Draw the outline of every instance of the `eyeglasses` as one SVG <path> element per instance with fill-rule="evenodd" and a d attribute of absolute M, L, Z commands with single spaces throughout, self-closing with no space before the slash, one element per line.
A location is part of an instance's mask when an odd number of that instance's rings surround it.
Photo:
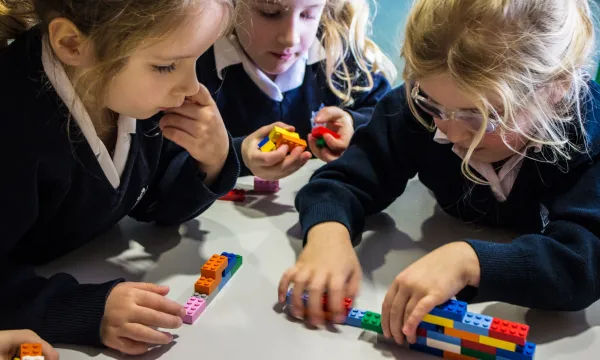
<path fill-rule="evenodd" d="M 461 121 L 471 129 L 477 132 L 480 130 L 485 118 L 480 112 L 471 110 L 456 110 L 450 111 L 433 101 L 421 95 L 418 81 L 414 86 L 411 92 L 411 96 L 416 105 L 425 112 L 433 117 L 446 121 L 447 120 L 457 120 Z M 490 114 L 486 126 L 485 132 L 490 133 L 495 131 L 497 127 L 497 123 L 493 115 Z"/>

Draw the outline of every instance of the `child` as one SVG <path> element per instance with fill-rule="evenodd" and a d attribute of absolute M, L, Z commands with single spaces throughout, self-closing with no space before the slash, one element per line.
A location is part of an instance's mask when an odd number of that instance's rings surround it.
<path fill-rule="evenodd" d="M 404 192 L 408 180 L 417 175 L 445 211 L 465 221 L 512 229 L 522 234 L 507 245 L 475 240 L 458 240 L 438 248 L 399 273 L 384 299 L 381 322 L 385 335 L 401 343 L 404 335 L 414 344 L 417 325 L 432 308 L 454 296 L 464 300 L 499 301 L 528 307 L 566 311 L 583 309 L 600 297 L 600 159 L 599 88 L 584 71 L 594 44 L 592 20 L 587 0 L 526 0 L 518 1 L 458 0 L 452 1 L 418 0 L 409 16 L 403 52 L 407 64 L 403 74 L 406 83 L 380 102 L 369 125 L 357 131 L 348 150 L 339 160 L 322 167 L 299 193 L 296 202 L 307 244 L 296 265 L 283 275 L 278 293 L 282 301 L 289 284 L 295 282 L 293 303 L 298 316 L 304 313 L 302 301 L 297 295 L 308 289 L 311 293 L 308 308 L 310 319 L 320 325 L 324 316 L 319 304 L 320 294 L 328 290 L 332 312 L 342 322 L 341 296 L 356 295 L 361 277 L 360 265 L 352 248 L 364 228 L 364 218 L 385 208 Z"/>
<path fill-rule="evenodd" d="M 197 216 L 235 185 L 239 170 L 237 157 L 218 111 L 207 90 L 196 82 L 195 61 L 225 29 L 232 5 L 226 0 L 162 0 L 82 1 L 54 0 L 36 1 L 2 0 L 0 44 L 16 39 L 0 51 L 0 118 L 3 130 L 0 134 L 0 163 L 3 169 L 0 179 L 0 293 L 0 329 L 30 328 L 51 343 L 67 343 L 110 347 L 129 354 L 143 353 L 152 345 L 170 343 L 173 336 L 155 329 L 180 327 L 182 306 L 166 298 L 168 288 L 151 284 L 125 282 L 120 278 L 103 284 L 80 284 L 71 275 L 59 274 L 47 279 L 35 275 L 32 265 L 54 259 L 78 247 L 116 224 L 125 216 L 161 224 L 178 224 Z"/>
<path fill-rule="evenodd" d="M 42 344 L 42 353 L 45 360 L 59 360 L 59 353 L 49 344 L 43 340 L 35 333 L 30 330 L 6 330 L 4 331 L 0 331 L 0 360 L 12 360 L 14 356 L 18 352 L 21 345 L 24 344 Z"/>
<path fill-rule="evenodd" d="M 302 138 L 308 140 L 310 150 L 323 161 L 331 161 L 345 150 L 355 129 L 368 122 L 375 105 L 390 89 L 389 82 L 395 79 L 395 68 L 379 49 L 367 36 L 369 21 L 369 8 L 366 0 L 283 0 L 271 1 L 249 0 L 236 7 L 237 17 L 236 25 L 230 36 L 219 39 L 213 47 L 202 56 L 198 63 L 199 80 L 208 87 L 222 114 L 226 126 L 234 138 L 235 147 L 243 160 L 241 175 L 253 174 L 264 179 L 273 180 L 288 176 L 303 166 L 311 156 L 310 152 L 295 148 L 287 157 L 288 149 L 285 145 L 272 153 L 263 153 L 258 148 L 259 142 L 277 125 L 299 133 Z M 340 140 L 328 135 L 324 137 L 329 149 L 316 147 L 316 140 L 309 136 L 313 116 L 315 125 L 327 126 L 341 135 Z"/>

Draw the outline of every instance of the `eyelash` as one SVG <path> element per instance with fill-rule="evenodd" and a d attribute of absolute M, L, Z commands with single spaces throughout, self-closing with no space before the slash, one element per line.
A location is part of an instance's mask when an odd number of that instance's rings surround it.
<path fill-rule="evenodd" d="M 279 11 L 272 13 L 270 13 L 262 11 L 259 10 L 260 15 L 268 19 L 274 19 L 278 18 L 281 14 Z M 303 15 L 303 18 L 310 20 L 315 19 L 315 17 L 310 15 Z"/>
<path fill-rule="evenodd" d="M 173 64 L 166 66 L 161 66 L 153 65 L 153 69 L 161 74 L 167 74 L 171 73 L 176 70 L 176 67 L 174 63 Z"/>

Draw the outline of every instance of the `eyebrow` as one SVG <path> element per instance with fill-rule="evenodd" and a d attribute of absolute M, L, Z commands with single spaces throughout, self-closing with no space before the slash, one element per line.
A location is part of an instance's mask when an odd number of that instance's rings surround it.
<path fill-rule="evenodd" d="M 255 4 L 266 5 L 272 5 L 284 7 L 284 8 L 288 8 L 290 6 L 285 4 L 280 1 L 266 0 L 258 0 L 254 1 Z M 323 3 L 319 3 L 307 6 L 307 8 L 312 8 L 326 5 L 324 2 Z"/>
<path fill-rule="evenodd" d="M 425 92 L 421 86 L 419 86 L 419 92 L 421 92 L 421 95 L 432 101 L 438 105 L 442 106 L 441 105 L 441 104 L 433 99 Z M 470 111 L 480 111 L 476 108 L 461 108 L 457 109 L 453 109 L 453 110 Z"/>
<path fill-rule="evenodd" d="M 189 55 L 170 56 L 169 57 L 155 56 L 155 59 L 162 61 L 174 61 L 192 58 L 197 58 L 198 56 L 194 54 L 187 54 Z"/>

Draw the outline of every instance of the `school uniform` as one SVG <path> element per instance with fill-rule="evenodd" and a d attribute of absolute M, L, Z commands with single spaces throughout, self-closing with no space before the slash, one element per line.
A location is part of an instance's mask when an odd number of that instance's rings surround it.
<path fill-rule="evenodd" d="M 3 169 L 0 181 L 0 329 L 30 328 L 50 343 L 65 343 L 101 346 L 100 325 L 107 297 L 113 287 L 124 280 L 118 279 L 101 284 L 81 284 L 70 274 L 57 274 L 48 279 L 35 275 L 33 266 L 56 258 L 79 247 L 113 226 L 127 215 L 141 221 L 162 224 L 178 224 L 198 216 L 218 198 L 234 187 L 239 171 L 239 164 L 232 146 L 222 171 L 215 183 L 209 187 L 204 184 L 206 174 L 201 172 L 196 161 L 182 148 L 164 138 L 158 126 L 160 115 L 146 120 L 138 120 L 121 115 L 118 121 L 118 136 L 114 154 L 110 154 L 96 133 L 89 116 L 75 92 L 62 67 L 53 57 L 39 30 L 35 29 L 21 35 L 0 54 L 0 120 L 2 124 L 0 135 L 0 163 Z"/>
<path fill-rule="evenodd" d="M 585 308 L 600 297 L 600 129 L 599 117 L 600 85 L 590 82 L 591 92 L 581 101 L 589 150 L 585 155 L 573 152 L 572 159 L 551 163 L 538 161 L 551 158 L 549 150 L 538 146 L 528 146 L 525 154 L 517 154 L 500 164 L 470 164 L 477 175 L 486 177 L 492 185 L 477 185 L 461 174 L 462 153 L 441 134 L 428 131 L 411 113 L 403 86 L 388 94 L 377 107 L 370 123 L 356 132 L 350 146 L 341 158 L 316 171 L 311 180 L 298 194 L 296 202 L 304 235 L 316 224 L 335 220 L 348 228 L 354 245 L 358 243 L 365 224 L 365 217 L 383 210 L 404 192 L 408 181 L 417 175 L 422 183 L 432 191 L 440 207 L 449 214 L 466 222 L 510 229 L 521 234 L 508 244 L 499 244 L 476 239 L 466 239 L 478 256 L 481 268 L 481 281 L 478 288 L 467 287 L 457 297 L 466 301 L 500 301 L 527 307 L 557 310 L 577 310 Z M 573 142 L 583 146 L 583 135 L 573 125 L 569 133 Z M 500 170 L 492 174 L 493 166 Z"/>
<path fill-rule="evenodd" d="M 293 125 L 302 138 L 306 139 L 312 128 L 311 120 L 321 108 L 329 106 L 341 106 L 341 101 L 329 88 L 325 71 L 325 50 L 317 38 L 308 52 L 284 73 L 278 75 L 274 82 L 260 70 L 245 53 L 236 37 L 232 35 L 218 40 L 197 62 L 197 73 L 199 81 L 209 89 L 218 106 L 227 129 L 234 137 L 234 146 L 240 155 L 243 139 L 263 126 L 279 121 Z M 354 104 L 342 108 L 352 116 L 355 129 L 369 122 L 375 105 L 391 88 L 389 83 L 381 73 L 372 74 L 374 85 L 370 92 L 354 92 Z M 241 160 L 241 176 L 251 174 Z M 364 75 L 357 80 L 361 85 L 366 85 L 366 80 Z M 351 73 L 356 71 L 356 66 L 349 62 Z"/>

